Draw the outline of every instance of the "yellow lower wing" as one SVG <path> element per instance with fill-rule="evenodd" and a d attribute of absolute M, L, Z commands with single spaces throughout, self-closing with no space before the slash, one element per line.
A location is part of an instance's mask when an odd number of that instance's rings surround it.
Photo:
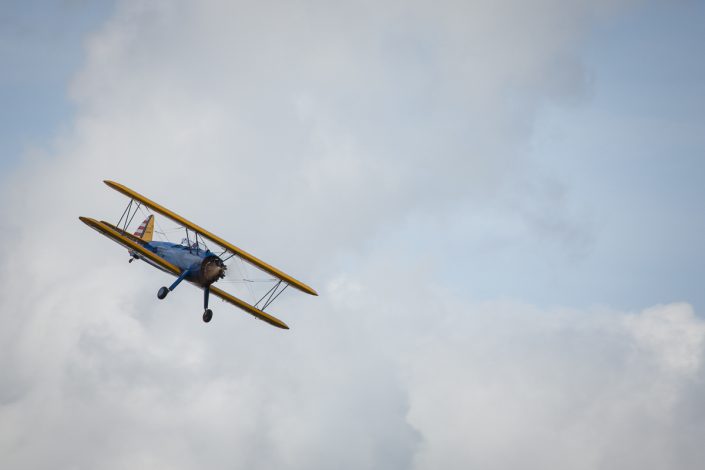
<path fill-rule="evenodd" d="M 178 267 L 143 247 L 142 245 L 134 241 L 129 237 L 124 235 L 107 223 L 98 221 L 94 219 L 85 217 L 78 218 L 87 225 L 95 230 L 127 248 L 132 250 L 147 258 L 171 273 L 178 276 L 181 272 Z M 131 234 L 130 237 L 135 238 Z"/>
<path fill-rule="evenodd" d="M 179 268 L 148 250 L 135 241 L 137 238 L 128 233 L 122 234 L 116 227 L 109 223 L 85 217 L 79 217 L 80 220 L 90 227 L 123 246 L 134 251 L 147 258 L 171 273 L 178 276 L 181 272 Z M 284 329 L 290 329 L 285 323 L 273 316 L 215 287 L 211 286 L 210 291 L 212 294 L 226 301 L 252 315 L 274 326 Z"/>
<path fill-rule="evenodd" d="M 213 294 L 258 318 L 276 327 L 284 329 L 290 329 L 285 323 L 273 316 L 268 314 L 241 300 L 215 287 L 211 286 L 209 291 Z"/>

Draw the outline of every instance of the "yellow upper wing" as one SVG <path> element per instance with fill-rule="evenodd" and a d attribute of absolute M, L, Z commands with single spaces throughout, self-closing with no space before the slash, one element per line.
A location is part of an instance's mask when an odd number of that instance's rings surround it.
<path fill-rule="evenodd" d="M 213 242 L 234 253 L 250 263 L 275 277 L 280 279 L 297 289 L 303 292 L 313 295 L 318 295 L 316 291 L 304 283 L 292 277 L 228 242 L 206 230 L 136 192 L 118 183 L 106 179 L 105 184 L 117 191 L 139 202 L 153 210 L 196 232 L 203 237 Z"/>

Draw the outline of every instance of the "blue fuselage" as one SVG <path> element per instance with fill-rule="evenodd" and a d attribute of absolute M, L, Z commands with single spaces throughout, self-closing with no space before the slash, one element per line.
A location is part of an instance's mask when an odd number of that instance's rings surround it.
<path fill-rule="evenodd" d="M 183 272 L 188 271 L 185 277 L 185 279 L 201 286 L 209 285 L 223 277 L 225 272 L 226 268 L 222 260 L 216 255 L 209 250 L 181 245 L 169 242 L 152 241 L 143 245 L 144 247 L 170 263 L 180 268 Z M 145 257 L 132 255 L 166 272 L 170 272 Z"/>

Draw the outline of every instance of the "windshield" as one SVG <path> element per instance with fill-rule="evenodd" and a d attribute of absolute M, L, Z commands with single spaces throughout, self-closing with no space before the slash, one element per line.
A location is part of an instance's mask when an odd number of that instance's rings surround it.
<path fill-rule="evenodd" d="M 180 245 L 183 248 L 199 249 L 205 251 L 207 250 L 206 246 L 203 243 L 183 238 Z M 190 246 L 189 244 L 190 241 Z"/>

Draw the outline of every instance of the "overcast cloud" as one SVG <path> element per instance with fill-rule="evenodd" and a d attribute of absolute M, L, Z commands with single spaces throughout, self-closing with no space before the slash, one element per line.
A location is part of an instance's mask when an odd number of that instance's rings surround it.
<path fill-rule="evenodd" d="M 633 312 L 609 308 L 547 308 L 515 300 L 509 285 L 501 298 L 483 302 L 461 280 L 449 289 L 436 267 L 451 264 L 454 254 L 433 248 L 458 241 L 436 229 L 428 239 L 412 229 L 420 222 L 442 227 L 448 218 L 486 222 L 487 230 L 467 242 L 497 247 L 510 242 L 494 236 L 518 227 L 549 242 L 558 256 L 582 256 L 594 237 L 589 221 L 570 211 L 561 184 L 536 177 L 526 156 L 538 112 L 547 104 L 575 106 L 590 97 L 590 79 L 581 59 L 583 43 L 596 25 L 638 9 L 639 2 L 520 0 L 452 2 L 118 2 L 114 16 L 87 40 L 87 55 L 69 90 L 77 108 L 75 119 L 45 154 L 29 153 L 3 181 L 2 240 L 0 360 L 0 463 L 6 468 L 211 468 L 626 469 L 700 468 L 705 457 L 699 438 L 705 430 L 704 371 L 705 323 L 688 303 L 668 303 Z M 100 183 L 104 179 L 118 180 L 312 285 L 321 293 L 317 299 L 291 292 L 270 310 L 293 328 L 283 332 L 216 301 L 210 325 L 200 322 L 201 291 L 182 286 L 161 303 L 155 292 L 170 279 L 142 263 L 127 264 L 127 253 L 79 224 L 78 215 L 116 220 L 127 201 Z M 456 272 L 474 269 L 465 262 Z"/>

